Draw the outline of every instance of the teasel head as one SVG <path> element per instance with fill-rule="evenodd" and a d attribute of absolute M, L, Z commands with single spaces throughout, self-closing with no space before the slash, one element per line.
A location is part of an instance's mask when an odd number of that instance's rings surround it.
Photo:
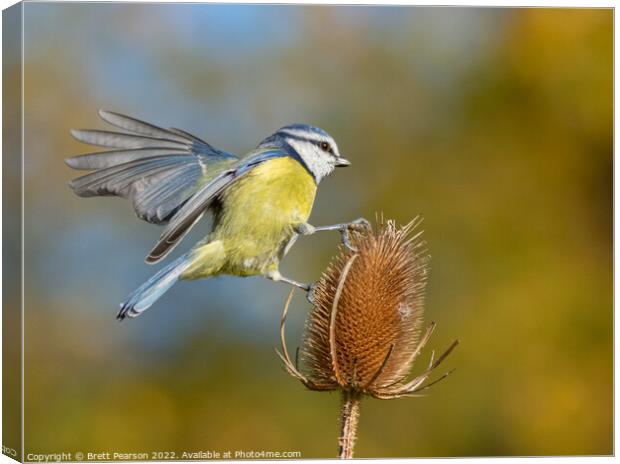
<path fill-rule="evenodd" d="M 342 429 L 340 440 L 340 457 L 347 458 L 352 457 L 360 398 L 365 394 L 382 400 L 415 395 L 449 375 L 451 370 L 432 382 L 427 382 L 431 374 L 457 345 L 458 341 L 453 342 L 443 354 L 435 359 L 434 352 L 426 369 L 420 375 L 408 379 L 414 361 L 428 341 L 435 328 L 434 322 L 423 331 L 423 318 L 425 294 L 430 257 L 420 229 L 422 218 L 418 217 L 405 226 L 397 227 L 394 221 L 379 220 L 377 232 L 368 229 L 351 232 L 352 249 L 344 247 L 328 267 L 312 290 L 313 307 L 307 318 L 303 340 L 294 362 L 290 358 L 286 345 L 284 332 L 286 317 L 293 293 L 289 295 L 281 320 L 281 357 L 288 373 L 300 381 L 309 389 L 322 391 L 341 390 L 343 394 Z"/>

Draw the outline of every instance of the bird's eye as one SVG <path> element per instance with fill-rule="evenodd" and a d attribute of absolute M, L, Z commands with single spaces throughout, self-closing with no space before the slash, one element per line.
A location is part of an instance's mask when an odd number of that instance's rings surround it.
<path fill-rule="evenodd" d="M 329 143 L 327 142 L 320 142 L 320 145 L 319 145 L 322 150 L 331 153 L 333 153 L 333 151 Z"/>

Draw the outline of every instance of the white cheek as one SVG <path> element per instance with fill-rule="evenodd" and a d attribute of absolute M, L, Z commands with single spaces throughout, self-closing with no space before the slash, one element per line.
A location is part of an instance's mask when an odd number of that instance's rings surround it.
<path fill-rule="evenodd" d="M 330 174 L 334 168 L 334 162 L 331 156 L 321 151 L 317 148 L 311 145 L 294 140 L 288 141 L 299 154 L 315 177 L 318 184 L 321 180 L 321 179 Z"/>

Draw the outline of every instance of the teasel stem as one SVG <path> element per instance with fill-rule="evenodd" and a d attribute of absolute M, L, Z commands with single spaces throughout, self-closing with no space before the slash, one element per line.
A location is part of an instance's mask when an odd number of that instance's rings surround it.
<path fill-rule="evenodd" d="M 349 459 L 353 458 L 353 453 L 357 432 L 357 428 L 359 417 L 359 411 L 361 396 L 360 391 L 342 390 L 342 397 L 341 422 L 341 431 L 339 441 L 339 459 Z"/>

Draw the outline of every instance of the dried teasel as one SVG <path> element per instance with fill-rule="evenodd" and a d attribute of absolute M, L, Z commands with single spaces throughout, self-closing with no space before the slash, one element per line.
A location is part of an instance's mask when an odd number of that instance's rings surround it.
<path fill-rule="evenodd" d="M 281 320 L 281 352 L 278 352 L 289 374 L 300 381 L 309 389 L 322 391 L 341 390 L 343 395 L 342 422 L 339 453 L 341 458 L 352 458 L 361 396 L 366 394 L 379 399 L 388 399 L 415 395 L 449 375 L 452 370 L 432 382 L 425 383 L 434 369 L 445 359 L 459 342 L 453 342 L 447 350 L 435 360 L 433 351 L 429 365 L 421 374 L 410 380 L 408 378 L 414 361 L 428 341 L 435 327 L 434 322 L 422 333 L 424 302 L 429 260 L 426 244 L 419 228 L 422 219 L 418 217 L 400 229 L 393 221 L 380 221 L 377 233 L 370 230 L 352 232 L 351 240 L 355 251 L 344 247 L 318 281 L 313 291 L 313 308 L 307 317 L 302 347 L 292 363 L 285 342 L 285 322 L 293 291 L 289 295 Z"/>

